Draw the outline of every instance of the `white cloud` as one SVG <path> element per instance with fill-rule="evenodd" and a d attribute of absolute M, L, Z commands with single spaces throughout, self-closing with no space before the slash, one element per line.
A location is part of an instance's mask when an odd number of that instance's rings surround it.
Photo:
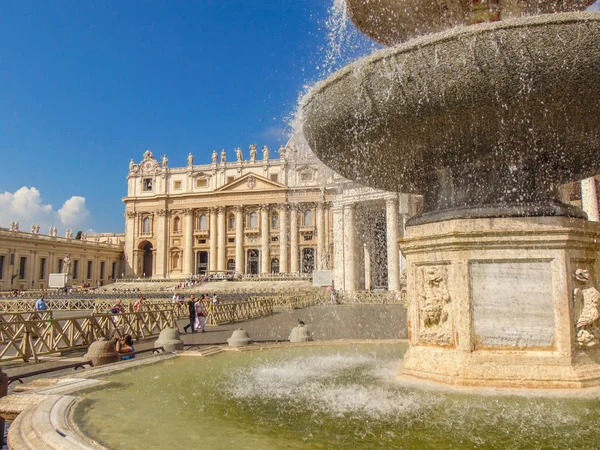
<path fill-rule="evenodd" d="M 49 204 L 44 204 L 39 190 L 34 187 L 23 186 L 13 193 L 9 192 L 0 193 L 0 226 L 8 229 L 10 221 L 19 221 L 21 231 L 30 231 L 31 224 L 40 224 L 40 234 L 47 234 L 50 226 L 56 226 L 59 230 L 59 235 L 63 235 L 65 227 L 75 230 L 84 229 L 89 218 L 89 212 L 86 207 L 84 197 L 74 196 L 65 201 L 61 208 L 57 211 Z"/>
<path fill-rule="evenodd" d="M 63 225 L 74 228 L 82 228 L 86 223 L 89 213 L 85 204 L 85 198 L 80 196 L 73 196 L 63 204 L 62 208 L 58 210 L 58 214 Z"/>

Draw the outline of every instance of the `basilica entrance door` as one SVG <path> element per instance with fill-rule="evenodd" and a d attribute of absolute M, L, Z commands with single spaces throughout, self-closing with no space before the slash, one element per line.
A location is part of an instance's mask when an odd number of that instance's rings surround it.
<path fill-rule="evenodd" d="M 302 273 L 311 273 L 314 271 L 315 253 L 315 248 L 303 248 L 302 251 Z"/>
<path fill-rule="evenodd" d="M 250 250 L 248 250 L 247 257 L 247 273 L 250 274 L 258 274 L 259 272 L 259 251 L 254 249 Z"/>
<path fill-rule="evenodd" d="M 208 252 L 206 251 L 200 251 L 197 255 L 197 265 L 196 263 L 197 270 L 197 274 L 200 275 L 205 274 L 208 270 L 208 263 L 209 259 Z"/>

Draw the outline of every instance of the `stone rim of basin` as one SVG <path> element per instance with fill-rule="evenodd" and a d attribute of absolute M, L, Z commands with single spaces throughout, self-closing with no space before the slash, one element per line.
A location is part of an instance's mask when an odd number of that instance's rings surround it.
<path fill-rule="evenodd" d="M 409 39 L 429 33 L 433 33 L 457 26 L 463 26 L 471 24 L 471 9 L 479 6 L 473 6 L 473 0 L 445 0 L 437 2 L 418 0 L 346 0 L 348 16 L 359 30 L 370 38 L 384 45 L 396 45 Z M 581 11 L 594 4 L 595 0 L 575 0 L 558 2 L 551 0 L 522 0 L 511 4 L 503 5 L 509 19 L 520 15 L 528 16 L 566 12 Z M 495 6 L 482 3 L 480 7 L 491 8 Z"/>

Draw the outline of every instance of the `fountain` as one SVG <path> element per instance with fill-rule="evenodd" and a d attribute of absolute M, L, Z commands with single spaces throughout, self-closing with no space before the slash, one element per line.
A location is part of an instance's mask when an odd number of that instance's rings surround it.
<path fill-rule="evenodd" d="M 543 388 L 575 388 L 600 384 L 598 306 L 600 295 L 593 285 L 597 279 L 600 225 L 587 221 L 584 211 L 560 201 L 559 184 L 584 178 L 600 172 L 600 72 L 600 13 L 580 12 L 594 1 L 493 1 L 347 0 L 349 15 L 360 30 L 380 43 L 392 45 L 344 68 L 313 88 L 302 101 L 303 134 L 313 151 L 327 165 L 345 177 L 375 188 L 424 195 L 423 212 L 409 221 L 406 236 L 398 242 L 407 259 L 410 348 L 404 359 L 403 374 L 451 384 Z"/>

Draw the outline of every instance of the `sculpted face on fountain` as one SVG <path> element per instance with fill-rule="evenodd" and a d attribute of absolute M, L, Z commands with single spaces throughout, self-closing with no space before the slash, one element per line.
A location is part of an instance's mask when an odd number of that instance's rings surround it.
<path fill-rule="evenodd" d="M 463 26 L 483 21 L 477 11 L 490 10 L 495 13 L 491 19 L 496 20 L 526 16 L 562 12 L 581 11 L 593 4 L 596 0 L 503 0 L 494 4 L 488 0 L 346 0 L 347 7 L 350 18 L 361 31 L 375 41 L 390 46 L 403 42 L 411 38 L 440 31 L 457 26 Z"/>

